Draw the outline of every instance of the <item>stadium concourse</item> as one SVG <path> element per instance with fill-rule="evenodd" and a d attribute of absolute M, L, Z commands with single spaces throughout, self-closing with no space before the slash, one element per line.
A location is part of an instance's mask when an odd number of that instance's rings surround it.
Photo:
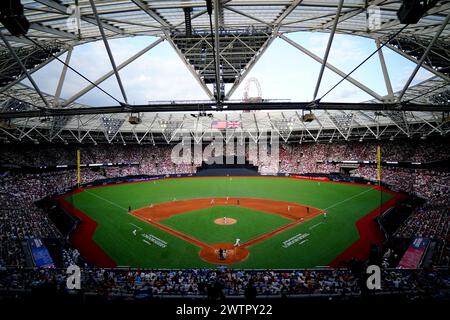
<path fill-rule="evenodd" d="M 360 292 L 357 267 L 345 270 L 249 271 L 236 271 L 220 268 L 214 271 L 188 270 L 179 271 L 113 270 L 97 269 L 82 257 L 67 239 L 67 230 L 60 230 L 45 209 L 36 206 L 35 202 L 49 195 L 59 193 L 76 185 L 76 170 L 26 173 L 13 169 L 17 166 L 35 170 L 42 166 L 69 165 L 74 163 L 75 148 L 80 148 L 82 163 L 122 163 L 127 165 L 120 167 L 104 167 L 81 170 L 82 184 L 97 180 L 125 176 L 148 175 L 194 174 L 199 163 L 180 167 L 171 163 L 171 146 L 136 146 L 106 145 L 72 147 L 64 145 L 5 145 L 2 150 L 0 161 L 4 169 L 0 189 L 1 211 L 0 220 L 0 291 L 13 294 L 45 284 L 50 284 L 58 288 L 63 279 L 63 268 L 75 263 L 87 269 L 83 279 L 87 292 L 99 292 L 94 284 L 102 283 L 102 296 L 111 299 L 123 299 L 143 290 L 150 290 L 152 295 L 191 295 L 208 296 L 218 285 L 222 295 L 244 295 L 246 286 L 253 285 L 259 295 L 315 295 L 328 294 L 340 297 L 356 295 Z M 410 216 L 392 231 L 392 236 L 383 248 L 383 266 L 387 268 L 396 267 L 405 248 L 397 250 L 397 241 L 402 242 L 418 237 L 426 237 L 434 240 L 438 245 L 427 268 L 450 266 L 449 225 L 449 195 L 450 176 L 447 170 L 438 166 L 423 169 L 394 167 L 387 165 L 382 168 L 383 180 L 389 188 L 421 198 L 425 201 L 414 207 Z M 342 165 L 331 162 L 342 160 L 374 160 L 376 147 L 379 142 L 343 142 L 345 143 L 281 144 L 279 170 L 270 174 L 339 174 Z M 410 139 L 406 140 L 380 142 L 385 161 L 405 161 L 433 163 L 449 159 L 448 139 L 428 141 Z M 413 285 L 417 295 L 435 294 L 449 289 L 449 274 L 445 271 L 429 272 L 387 269 L 384 288 L 385 292 L 410 293 Z M 57 249 L 51 250 L 56 269 L 35 269 L 30 260 L 26 241 L 30 239 L 44 239 L 46 243 L 58 242 Z M 376 168 L 369 165 L 355 166 L 348 177 L 376 180 Z"/>

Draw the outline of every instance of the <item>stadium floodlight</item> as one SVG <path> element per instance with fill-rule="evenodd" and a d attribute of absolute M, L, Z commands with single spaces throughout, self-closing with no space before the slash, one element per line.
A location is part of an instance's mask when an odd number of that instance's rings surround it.
<path fill-rule="evenodd" d="M 311 122 L 315 120 L 315 116 L 312 112 L 308 114 L 304 114 L 302 117 L 302 121 L 305 122 Z"/>
<path fill-rule="evenodd" d="M 137 125 L 141 123 L 142 121 L 142 120 L 138 114 L 138 116 L 134 116 L 132 115 L 128 118 L 128 122 L 133 125 Z"/>

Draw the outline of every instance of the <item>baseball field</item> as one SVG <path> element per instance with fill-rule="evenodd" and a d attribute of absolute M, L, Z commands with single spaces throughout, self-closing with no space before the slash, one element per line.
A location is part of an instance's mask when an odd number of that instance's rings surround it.
<path fill-rule="evenodd" d="M 374 186 L 311 180 L 288 177 L 191 177 L 166 179 L 79 189 L 60 198 L 60 205 L 81 221 L 71 238 L 73 243 L 87 259 L 99 266 L 123 266 L 153 268 L 197 268 L 224 265 L 234 268 L 306 268 L 331 265 L 336 266 L 352 257 L 367 258 L 371 243 L 382 242 L 382 235 L 373 219 L 380 214 L 380 203 L 384 209 L 394 205 L 398 195 Z"/>

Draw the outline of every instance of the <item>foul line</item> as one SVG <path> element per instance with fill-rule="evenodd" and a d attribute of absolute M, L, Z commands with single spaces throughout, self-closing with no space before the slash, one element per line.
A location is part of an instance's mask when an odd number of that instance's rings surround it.
<path fill-rule="evenodd" d="M 85 190 L 85 192 L 90 194 L 94 196 L 111 204 L 121 209 L 125 210 L 126 213 L 127 211 L 127 209 L 107 199 L 93 193 L 87 190 Z"/>
<path fill-rule="evenodd" d="M 376 189 L 371 188 L 369 189 L 364 191 L 357 194 L 353 196 L 336 203 L 324 209 L 325 210 L 327 210 L 334 207 L 339 205 L 350 200 L 359 196 L 368 192 L 375 190 Z"/>
<path fill-rule="evenodd" d="M 323 221 L 321 222 L 320 222 L 310 227 L 309 226 L 309 230 L 311 230 L 320 225 L 324 223 Z"/>
<path fill-rule="evenodd" d="M 132 223 L 128 223 L 131 225 L 139 229 L 139 231 L 143 229 L 142 228 Z"/>

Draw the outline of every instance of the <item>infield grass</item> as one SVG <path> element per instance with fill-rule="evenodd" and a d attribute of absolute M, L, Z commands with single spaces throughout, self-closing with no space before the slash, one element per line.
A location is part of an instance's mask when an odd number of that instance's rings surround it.
<path fill-rule="evenodd" d="M 92 239 L 120 265 L 137 267 L 186 268 L 211 266 L 198 257 L 198 247 L 163 231 L 128 214 L 128 205 L 134 210 L 152 204 L 184 199 L 230 197 L 261 198 L 293 202 L 327 210 L 327 223 L 323 223 L 323 217 L 319 216 L 251 247 L 249 257 L 243 262 L 231 267 L 262 268 L 302 268 L 326 265 L 347 248 L 360 238 L 355 223 L 380 205 L 380 200 L 384 202 L 394 197 L 389 193 L 383 193 L 380 199 L 380 191 L 375 190 L 370 186 L 321 182 L 288 178 L 254 177 L 233 177 L 201 178 L 189 178 L 171 179 L 93 188 L 65 198 L 99 224 Z M 272 229 L 287 223 L 283 217 L 242 208 L 212 207 L 206 214 L 186 213 L 163 221 L 165 224 L 209 242 L 234 242 L 235 237 L 239 237 L 243 242 L 266 230 Z M 239 223 L 227 230 L 213 224 L 214 217 L 234 217 L 235 213 Z M 285 248 L 281 245 L 284 241 L 301 233 L 308 233 L 308 241 Z M 143 242 L 143 234 L 152 234 L 169 244 L 164 248 Z M 137 236 L 133 235 L 133 229 L 137 229 Z"/>
<path fill-rule="evenodd" d="M 293 221 L 278 215 L 231 205 L 225 206 L 216 206 L 209 208 L 189 212 L 173 216 L 167 219 L 161 220 L 160 222 L 170 227 L 182 232 L 190 235 L 199 240 L 209 244 L 220 243 L 234 243 L 236 238 L 240 239 L 242 243 L 252 239 L 290 223 Z M 214 219 L 221 219 L 224 217 L 237 219 L 237 223 L 230 225 L 219 225 L 214 223 Z"/>

